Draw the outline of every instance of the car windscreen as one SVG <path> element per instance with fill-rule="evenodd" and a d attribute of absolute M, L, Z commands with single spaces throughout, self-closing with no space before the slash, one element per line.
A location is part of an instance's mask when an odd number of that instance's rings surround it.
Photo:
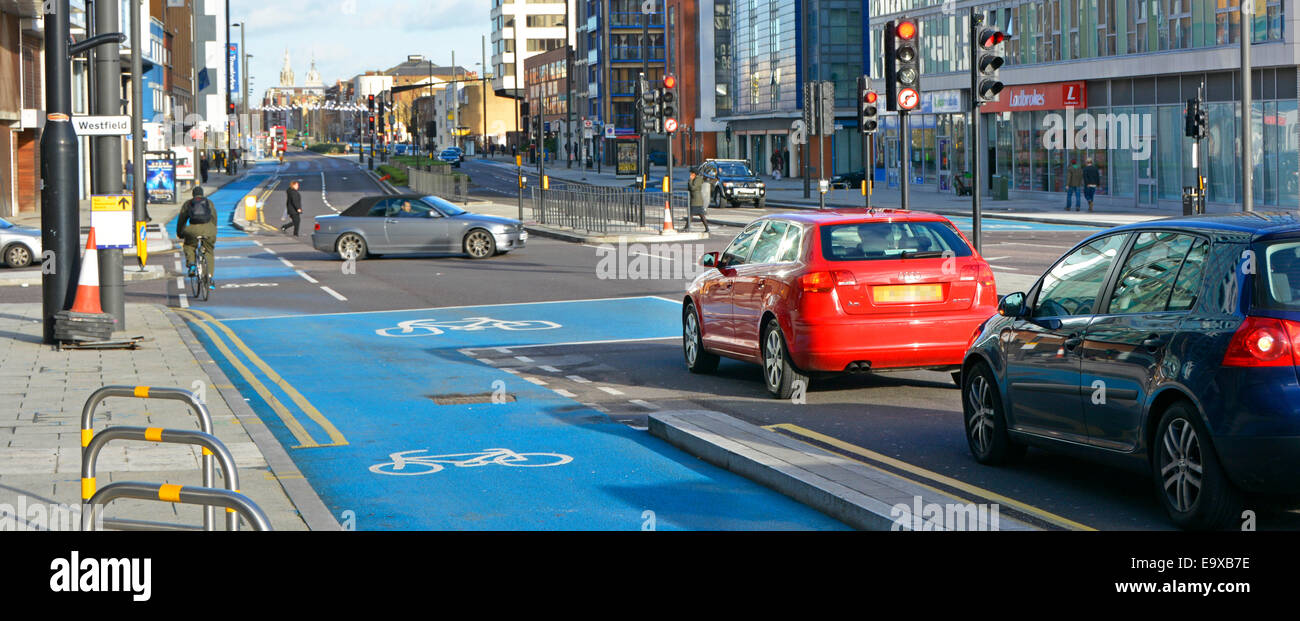
<path fill-rule="evenodd" d="M 738 162 L 717 162 L 716 166 L 719 172 L 720 176 L 729 177 L 745 177 L 754 176 L 746 164 Z"/>
<path fill-rule="evenodd" d="M 822 255 L 827 261 L 851 261 L 940 257 L 971 257 L 972 250 L 949 223 L 938 221 L 907 222 L 870 222 L 824 225 L 820 227 Z"/>
<path fill-rule="evenodd" d="M 441 198 L 434 196 L 425 196 L 422 200 L 447 216 L 457 216 L 468 212 Z"/>
<path fill-rule="evenodd" d="M 1258 248 L 1256 260 L 1263 263 L 1262 277 L 1256 280 L 1256 298 L 1259 304 L 1266 308 L 1281 310 L 1300 310 L 1300 239 L 1293 238 L 1265 244 Z"/>

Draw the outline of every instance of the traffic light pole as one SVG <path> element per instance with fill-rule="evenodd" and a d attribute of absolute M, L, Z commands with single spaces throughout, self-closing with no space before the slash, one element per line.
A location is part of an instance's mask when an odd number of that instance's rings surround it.
<path fill-rule="evenodd" d="M 968 125 L 972 134 L 973 155 L 972 160 L 972 242 L 977 253 L 981 251 L 982 226 L 981 183 L 982 170 L 981 161 L 982 157 L 979 106 L 979 91 L 977 61 L 979 47 L 977 41 L 979 29 L 982 21 L 977 15 L 975 7 L 970 7 L 970 42 L 971 110 Z"/>
<path fill-rule="evenodd" d="M 910 135 L 909 112 L 905 110 L 899 110 L 901 154 L 900 169 L 901 182 L 900 199 L 901 210 L 909 210 L 909 199 L 910 173 L 909 169 L 910 157 Z"/>

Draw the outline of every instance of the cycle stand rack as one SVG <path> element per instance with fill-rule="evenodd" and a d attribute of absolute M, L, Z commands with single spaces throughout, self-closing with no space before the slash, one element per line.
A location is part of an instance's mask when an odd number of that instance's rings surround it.
<path fill-rule="evenodd" d="M 197 431 L 139 427 L 117 426 L 105 429 L 91 440 L 83 451 L 82 478 L 83 499 L 82 530 L 89 530 L 98 506 L 117 498 L 126 497 L 204 505 L 208 507 L 223 506 L 227 509 L 227 531 L 238 531 L 238 514 L 244 515 L 261 530 L 269 530 L 266 517 L 254 503 L 238 491 L 238 473 L 229 450 L 215 437 L 207 433 Z M 141 441 L 202 446 L 219 460 L 227 490 L 209 487 L 184 487 L 180 485 L 132 482 L 113 483 L 96 492 L 96 461 L 104 445 L 115 440 Z M 201 527 L 134 520 L 106 519 L 102 522 L 126 530 L 200 530 Z"/>
<path fill-rule="evenodd" d="M 214 490 L 215 481 L 213 444 L 229 458 L 222 464 L 223 474 L 230 490 L 237 490 L 237 472 L 225 446 L 212 435 L 213 429 L 210 413 L 192 392 L 176 388 L 115 385 L 99 388 L 89 397 L 83 406 L 81 421 L 81 434 L 83 482 L 82 487 L 83 504 L 88 504 L 95 494 L 94 461 L 98 454 L 98 447 L 92 457 L 89 448 L 94 439 L 93 422 L 96 409 L 106 398 L 115 397 L 173 400 L 185 403 L 196 416 L 201 433 L 211 439 L 211 442 L 197 441 L 179 442 L 202 446 L 202 487 L 185 490 Z M 209 503 L 172 500 L 188 504 L 205 504 L 202 531 L 216 531 L 215 506 L 227 507 L 229 530 L 236 530 L 238 521 L 233 514 L 239 508 L 218 502 Z M 193 527 L 119 519 L 107 519 L 103 522 L 125 530 L 136 530 L 156 528 L 193 531 Z M 173 437 L 181 431 L 154 428 L 147 436 L 132 439 L 160 442 L 161 433 Z M 115 491 L 116 497 L 138 497 L 123 491 Z M 109 427 L 103 433 L 107 432 L 122 427 Z M 92 473 L 89 480 L 85 479 L 87 470 Z M 108 490 L 117 484 L 111 484 L 103 489 Z M 147 499 L 162 498 L 155 494 Z M 190 495 L 192 501 L 201 497 Z M 261 513 L 254 503 L 254 509 Z M 106 503 L 110 498 L 101 501 Z"/>

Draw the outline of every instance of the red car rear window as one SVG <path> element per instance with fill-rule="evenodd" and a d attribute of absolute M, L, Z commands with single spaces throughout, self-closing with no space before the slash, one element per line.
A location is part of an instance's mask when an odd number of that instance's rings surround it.
<path fill-rule="evenodd" d="M 905 221 L 901 222 L 871 222 L 824 225 L 820 227 L 822 254 L 827 261 L 858 261 L 909 258 L 904 255 L 937 253 L 941 256 L 951 256 L 962 257 L 971 256 L 972 250 L 949 223 L 937 221 Z"/>

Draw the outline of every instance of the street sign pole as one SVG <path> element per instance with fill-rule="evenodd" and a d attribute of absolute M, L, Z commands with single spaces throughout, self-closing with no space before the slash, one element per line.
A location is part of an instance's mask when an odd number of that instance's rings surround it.
<path fill-rule="evenodd" d="M 1242 87 L 1241 122 L 1241 139 L 1240 144 L 1243 211 L 1248 212 L 1253 211 L 1253 130 L 1252 93 L 1253 81 L 1251 51 L 1255 0 L 1241 0 L 1240 32 L 1241 60 L 1241 74 L 1239 83 Z"/>
<path fill-rule="evenodd" d="M 131 118 L 133 173 L 131 192 L 133 196 L 135 222 L 142 224 L 149 219 L 146 203 L 142 200 L 145 184 L 145 175 L 143 171 L 144 153 L 145 149 L 142 112 L 143 88 L 142 45 L 132 45 L 131 60 L 132 97 L 133 101 Z M 130 30 L 131 41 L 141 41 L 140 0 L 131 1 Z M 143 268 L 144 255 L 138 251 L 137 255 L 140 259 Z M 142 239 L 138 244 L 142 247 L 144 243 Z"/>
<path fill-rule="evenodd" d="M 910 138 L 909 111 L 900 109 L 898 113 L 900 124 L 901 160 L 900 165 L 901 181 L 900 204 L 902 210 L 909 210 L 909 197 L 910 175 L 909 167 L 910 151 Z"/>
<path fill-rule="evenodd" d="M 94 59 L 96 79 L 94 96 L 98 114 L 119 114 L 121 107 L 121 57 L 118 43 L 110 41 L 95 48 Z M 95 194 L 106 195 L 122 194 L 123 186 L 123 168 L 120 136 L 101 136 L 93 138 L 93 190 Z M 116 331 L 126 329 L 124 302 L 123 261 L 121 248 L 98 249 L 101 303 L 103 310 L 117 320 Z M 96 36 L 117 32 L 120 21 L 118 2 L 95 2 L 94 9 Z M 132 40 L 132 46 L 139 46 L 138 41 Z"/>
<path fill-rule="evenodd" d="M 980 93 L 978 89 L 977 45 L 970 45 L 970 57 L 969 61 L 971 84 L 971 108 L 968 126 L 972 134 L 973 153 L 972 162 L 972 242 L 977 253 L 981 251 L 982 229 L 981 180 L 982 173 L 981 158 L 982 154 L 980 125 L 981 121 L 979 110 Z M 983 18 L 976 13 L 976 9 L 972 6 L 969 10 L 970 22 L 970 42 L 976 42 Z"/>

